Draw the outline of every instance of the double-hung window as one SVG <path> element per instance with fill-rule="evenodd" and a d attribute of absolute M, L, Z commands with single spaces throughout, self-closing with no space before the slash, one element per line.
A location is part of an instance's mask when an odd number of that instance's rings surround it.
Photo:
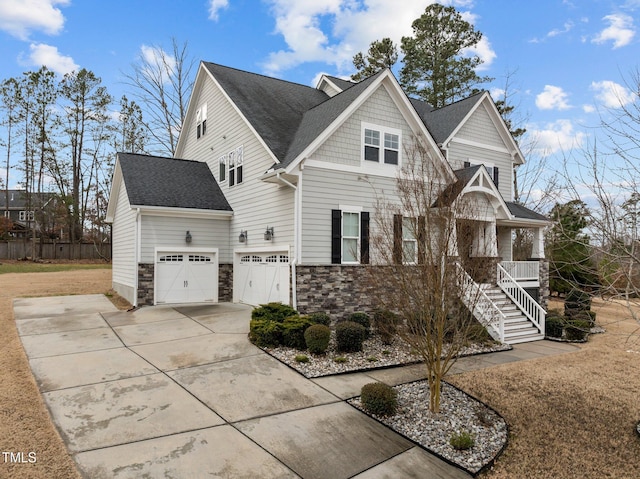
<path fill-rule="evenodd" d="M 226 181 L 227 163 L 227 156 L 225 155 L 221 157 L 220 157 L 218 161 L 219 167 L 219 175 L 218 179 L 219 183 Z"/>
<path fill-rule="evenodd" d="M 403 264 L 417 264 L 418 246 L 416 235 L 416 222 L 414 218 L 404 217 L 402 219 L 402 248 Z"/>
<path fill-rule="evenodd" d="M 196 112 L 196 135 L 198 139 L 206 133 L 207 115 L 207 105 L 205 102 Z"/>
<path fill-rule="evenodd" d="M 243 182 L 243 145 L 228 153 L 228 162 L 229 186 L 231 187 L 235 185 Z"/>
<path fill-rule="evenodd" d="M 20 211 L 19 214 L 19 221 L 33 221 L 34 219 L 34 212 L 32 211 Z"/>
<path fill-rule="evenodd" d="M 360 225 L 360 213 L 343 211 L 342 214 L 342 263 L 359 263 Z"/>
<path fill-rule="evenodd" d="M 493 181 L 496 187 L 500 186 L 499 185 L 499 168 L 492 163 L 487 162 L 475 161 L 470 159 L 469 161 L 464 161 L 464 167 L 476 166 L 480 165 L 484 165 L 487 172 L 490 177 Z"/>
<path fill-rule="evenodd" d="M 363 155 L 364 161 L 384 165 L 400 165 L 400 154 L 401 134 L 400 130 L 368 124 L 363 124 Z"/>

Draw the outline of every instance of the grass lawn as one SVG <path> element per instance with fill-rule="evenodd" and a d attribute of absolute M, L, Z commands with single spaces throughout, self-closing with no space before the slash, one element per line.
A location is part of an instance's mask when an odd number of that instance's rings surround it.
<path fill-rule="evenodd" d="M 101 269 L 111 269 L 111 264 L 103 262 L 89 263 L 61 263 L 63 262 L 42 263 L 26 261 L 0 260 L 0 274 L 13 273 L 25 273 L 48 272 L 58 272 L 78 270 Z"/>

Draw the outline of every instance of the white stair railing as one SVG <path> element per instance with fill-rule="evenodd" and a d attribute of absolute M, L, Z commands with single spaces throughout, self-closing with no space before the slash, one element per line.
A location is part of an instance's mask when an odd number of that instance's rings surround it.
<path fill-rule="evenodd" d="M 456 264 L 459 274 L 462 287 L 462 293 L 461 298 L 463 302 L 481 324 L 486 327 L 488 326 L 498 335 L 498 339 L 503 343 L 505 339 L 504 326 L 506 318 L 502 311 L 489 297 L 479 284 L 478 285 L 459 263 Z"/>
<path fill-rule="evenodd" d="M 515 280 L 499 263 L 497 266 L 497 283 L 500 288 L 513 302 L 544 336 L 545 333 L 545 318 L 546 312 Z"/>
<path fill-rule="evenodd" d="M 501 265 L 514 280 L 539 280 L 539 261 L 501 261 Z"/>

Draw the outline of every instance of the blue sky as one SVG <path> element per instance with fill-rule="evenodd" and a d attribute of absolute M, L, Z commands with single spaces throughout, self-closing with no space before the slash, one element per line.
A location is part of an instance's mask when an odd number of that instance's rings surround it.
<path fill-rule="evenodd" d="M 188 42 L 190 55 L 196 58 L 313 86 L 321 72 L 344 77 L 353 73 L 351 59 L 356 52 L 366 50 L 371 41 L 388 36 L 399 44 L 401 36 L 411 34 L 411 23 L 431 2 L 426 0 L 198 0 L 179 2 L 172 0 L 112 0 L 108 1 L 70 0 L 0 0 L 0 79 L 18 76 L 43 64 L 60 74 L 79 68 L 87 68 L 100 76 L 111 94 L 117 97 L 128 91 L 122 75 L 131 71 L 131 64 L 151 46 L 169 49 L 172 36 L 180 43 Z M 499 0 L 451 0 L 443 3 L 453 5 L 485 35 L 477 51 L 485 61 L 480 73 L 496 79 L 486 87 L 497 98 L 509 72 L 513 100 L 536 147 L 535 156 L 550 157 L 584 146 L 594 133 L 601 111 L 634 100 L 626 85 L 640 58 L 638 29 L 640 10 L 640 0 L 539 0 L 535 1 Z"/>

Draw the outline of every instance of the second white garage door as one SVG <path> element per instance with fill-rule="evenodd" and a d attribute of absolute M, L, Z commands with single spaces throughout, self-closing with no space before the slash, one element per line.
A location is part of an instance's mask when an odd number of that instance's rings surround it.
<path fill-rule="evenodd" d="M 195 303 L 208 302 L 218 302 L 218 264 L 216 252 L 158 252 L 155 270 L 155 304 Z"/>
<path fill-rule="evenodd" d="M 289 304 L 290 273 L 288 252 L 277 252 L 253 253 L 235 253 L 233 289 L 234 302 L 239 302 L 256 305 L 272 302 L 281 302 L 285 304 Z"/>

